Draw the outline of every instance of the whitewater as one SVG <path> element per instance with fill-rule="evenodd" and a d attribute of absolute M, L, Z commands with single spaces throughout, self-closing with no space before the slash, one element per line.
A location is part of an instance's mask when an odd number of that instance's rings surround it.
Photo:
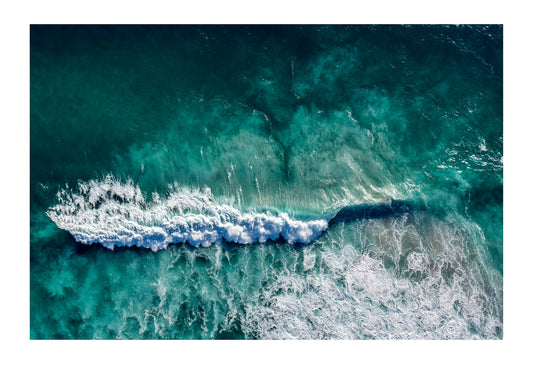
<path fill-rule="evenodd" d="M 79 183 L 78 192 L 60 191 L 57 196 L 59 202 L 46 213 L 61 228 L 72 234 L 77 241 L 86 244 L 98 243 L 110 249 L 119 246 L 125 247 L 134 246 L 149 248 L 155 251 L 166 248 L 171 243 L 187 243 L 193 246 L 207 246 L 224 241 L 245 244 L 278 240 L 281 236 L 289 244 L 311 242 L 327 228 L 328 223 L 327 219 L 304 221 L 291 219 L 287 213 L 243 213 L 228 205 L 217 204 L 208 188 L 202 192 L 188 189 L 173 190 L 163 199 L 156 193 L 152 194 L 153 201 L 147 202 L 140 189 L 130 182 L 122 183 L 109 176 L 103 182 L 93 181 Z"/>
<path fill-rule="evenodd" d="M 153 192 L 150 199 L 130 180 L 122 182 L 110 175 L 101 180 L 79 181 L 76 189 L 64 188 L 55 195 L 57 203 L 47 211 L 47 216 L 60 228 L 69 232 L 77 242 L 88 245 L 98 243 L 110 250 L 135 246 L 166 254 L 171 267 L 185 255 L 171 244 L 189 244 L 195 251 L 186 258 L 191 264 L 203 259 L 210 267 L 208 276 L 200 278 L 193 270 L 189 278 L 205 288 L 224 285 L 229 277 L 223 270 L 225 255 L 231 247 L 251 247 L 244 251 L 245 260 L 237 263 L 237 271 L 245 271 L 244 276 L 260 276 L 271 281 L 243 307 L 242 330 L 248 337 L 266 339 L 364 339 L 368 338 L 417 339 L 497 338 L 502 334 L 497 303 L 501 298 L 496 288 L 500 277 L 486 265 L 486 250 L 481 246 L 484 236 L 476 224 L 443 221 L 423 209 L 408 203 L 392 201 L 386 204 L 346 206 L 320 219 L 296 220 L 286 213 L 249 211 L 244 213 L 221 200 L 216 200 L 208 188 L 202 190 L 170 185 L 163 196 Z M 161 301 L 156 312 L 161 318 L 161 329 L 177 323 L 170 308 L 162 305 L 178 293 L 173 285 L 177 277 L 168 272 L 155 286 Z M 285 253 L 282 270 L 277 272 L 258 261 L 275 252 Z M 232 326 L 235 320 L 233 309 L 221 318 L 223 327 Z M 241 282 L 233 288 L 242 294 L 255 285 Z M 291 261 L 295 255 L 289 248 L 300 243 L 300 262 Z M 212 337 L 216 334 L 203 329 L 201 337 Z M 297 274 L 288 267 L 294 263 L 302 272 Z M 217 300 L 234 300 L 224 295 Z M 123 328 L 122 338 L 131 330 Z M 261 246 L 269 240 L 278 242 Z M 147 318 L 137 317 L 140 324 Z M 198 248 L 205 250 L 196 255 Z"/>

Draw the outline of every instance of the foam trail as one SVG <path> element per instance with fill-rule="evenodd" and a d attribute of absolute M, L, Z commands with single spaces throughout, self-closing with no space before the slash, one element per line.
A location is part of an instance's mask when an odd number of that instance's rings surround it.
<path fill-rule="evenodd" d="M 149 248 L 155 251 L 166 248 L 169 244 L 186 242 L 195 247 L 220 243 L 224 240 L 241 244 L 261 243 L 282 238 L 289 243 L 309 243 L 318 237 L 328 226 L 328 219 L 302 221 L 290 218 L 287 213 L 244 213 L 228 205 L 216 203 L 209 189 L 202 192 L 184 189 L 173 188 L 165 198 L 160 198 L 155 192 L 151 201 L 147 201 L 139 187 L 133 185 L 131 181 L 122 183 L 109 176 L 102 181 L 93 180 L 79 183 L 77 192 L 65 188 L 57 194 L 58 203 L 46 212 L 58 227 L 67 231 L 79 242 L 86 244 L 99 243 L 110 250 L 117 246 L 135 246 Z"/>

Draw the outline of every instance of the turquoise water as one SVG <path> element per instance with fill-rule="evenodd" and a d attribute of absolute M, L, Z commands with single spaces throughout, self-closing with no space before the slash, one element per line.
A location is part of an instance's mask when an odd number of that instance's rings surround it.
<path fill-rule="evenodd" d="M 503 35 L 502 26 L 204 26 L 31 26 L 30 333 L 32 339 L 497 339 L 503 338 Z"/>

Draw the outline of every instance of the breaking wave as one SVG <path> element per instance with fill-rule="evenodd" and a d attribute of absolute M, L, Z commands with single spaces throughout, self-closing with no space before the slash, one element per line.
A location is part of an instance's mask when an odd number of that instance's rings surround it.
<path fill-rule="evenodd" d="M 176 185 L 169 188 L 169 193 L 163 199 L 156 193 L 152 193 L 152 200 L 148 201 L 140 189 L 130 181 L 123 183 L 109 176 L 102 181 L 94 180 L 78 183 L 78 190 L 63 189 L 57 193 L 58 203 L 47 211 L 47 215 L 60 228 L 67 231 L 79 242 L 86 244 L 98 243 L 109 249 L 119 246 L 135 246 L 149 248 L 155 251 L 166 248 L 170 244 L 186 242 L 194 247 L 207 246 L 225 241 L 241 244 L 261 243 L 271 240 L 283 239 L 290 244 L 299 243 L 307 244 L 317 238 L 328 226 L 328 219 L 320 219 L 305 221 L 293 219 L 286 213 L 274 213 L 267 211 L 263 213 L 249 212 L 244 213 L 229 205 L 216 203 L 209 189 L 203 191 L 180 188 Z"/>

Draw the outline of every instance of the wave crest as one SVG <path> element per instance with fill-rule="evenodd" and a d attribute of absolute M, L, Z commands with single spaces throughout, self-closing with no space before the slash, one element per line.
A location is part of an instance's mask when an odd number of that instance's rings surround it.
<path fill-rule="evenodd" d="M 86 182 L 79 182 L 77 190 L 63 189 L 57 193 L 58 203 L 48 210 L 47 214 L 58 227 L 69 232 L 79 242 L 86 244 L 98 243 L 109 249 L 119 246 L 135 246 L 149 248 L 155 251 L 166 248 L 169 244 L 186 242 L 195 247 L 206 246 L 224 241 L 246 244 L 282 239 L 289 243 L 309 243 L 318 237 L 328 226 L 328 219 L 302 221 L 290 218 L 287 213 L 270 213 L 242 212 L 228 205 L 217 203 L 208 188 L 202 191 L 180 188 L 176 185 L 169 187 L 169 192 L 163 199 L 156 193 L 152 194 L 152 200 L 148 201 L 138 187 L 130 181 L 123 183 L 108 175 L 103 181 L 93 180 Z"/>

